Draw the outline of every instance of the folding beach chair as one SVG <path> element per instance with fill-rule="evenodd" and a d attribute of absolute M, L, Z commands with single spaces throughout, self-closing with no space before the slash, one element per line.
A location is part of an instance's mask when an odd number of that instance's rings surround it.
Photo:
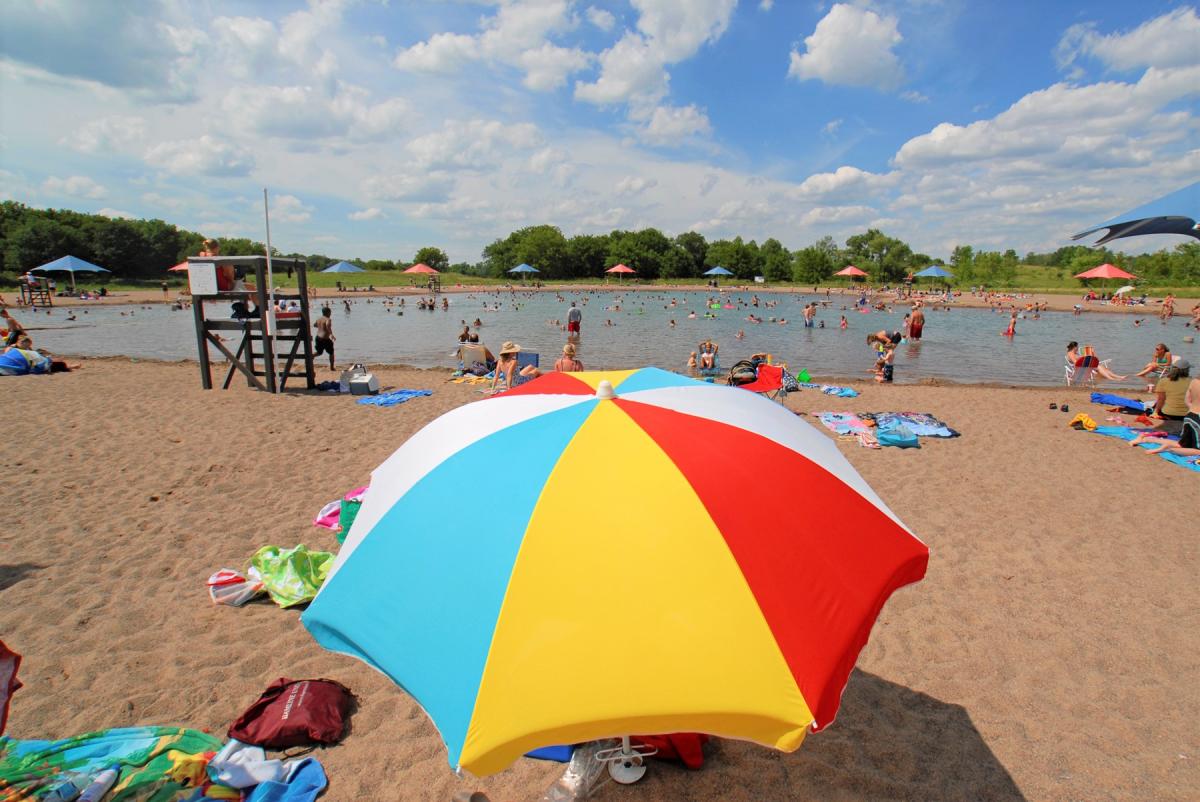
<path fill-rule="evenodd" d="M 487 354 L 488 350 L 484 345 L 480 344 L 462 343 L 459 348 L 458 355 L 463 370 L 469 370 L 476 363 L 482 364 L 486 367 L 488 364 Z"/>
<path fill-rule="evenodd" d="M 519 386 L 533 378 L 530 376 L 525 376 L 521 373 L 524 368 L 531 366 L 538 369 L 539 365 L 539 354 L 533 352 L 521 351 L 517 353 L 517 366 L 513 376 L 513 387 Z"/>
<path fill-rule="evenodd" d="M 1076 359 L 1073 365 L 1068 364 L 1065 369 L 1065 380 L 1067 385 L 1084 385 L 1095 386 L 1096 371 L 1101 363 L 1095 356 L 1083 356 Z"/>
<path fill-rule="evenodd" d="M 737 386 L 742 389 L 757 393 L 773 400 L 782 402 L 787 392 L 785 385 L 785 371 L 782 365 L 771 365 L 763 363 L 757 366 L 757 377 L 754 382 Z"/>

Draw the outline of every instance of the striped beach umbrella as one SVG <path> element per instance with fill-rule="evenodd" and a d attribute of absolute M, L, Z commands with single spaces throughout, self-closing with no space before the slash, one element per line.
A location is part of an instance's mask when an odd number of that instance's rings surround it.
<path fill-rule="evenodd" d="M 501 395 L 453 409 L 418 432 L 375 471 L 363 505 L 320 593 L 301 619 L 321 646 L 363 659 L 407 690 L 433 719 L 447 747 L 450 764 L 483 776 L 500 770 L 530 749 L 613 736 L 691 731 L 744 739 L 789 751 L 834 719 L 845 684 L 881 608 L 894 590 L 923 578 L 929 551 L 891 512 L 828 438 L 779 404 L 741 390 L 649 368 L 616 372 L 548 373 Z"/>

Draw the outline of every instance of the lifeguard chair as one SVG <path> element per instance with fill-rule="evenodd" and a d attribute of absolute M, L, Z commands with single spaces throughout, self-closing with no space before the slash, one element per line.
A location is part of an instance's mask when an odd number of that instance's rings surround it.
<path fill-rule="evenodd" d="M 316 388 L 306 267 L 304 260 L 272 257 L 272 270 L 285 270 L 297 274 L 297 290 L 273 293 L 268 292 L 267 260 L 265 256 L 200 256 L 188 258 L 188 272 L 203 389 L 213 388 L 209 345 L 214 346 L 230 361 L 222 389 L 229 388 L 235 372 L 242 372 L 249 386 L 271 393 L 283 392 L 289 378 L 304 378 L 308 389 Z M 278 302 L 298 302 L 299 312 L 274 313 L 274 331 L 271 327 L 270 303 L 272 298 Z M 241 332 L 241 340 L 236 351 L 230 351 L 218 332 Z M 204 309 L 206 303 L 228 303 L 229 314 L 211 318 L 212 310 Z M 276 345 L 290 343 L 281 368 L 277 367 L 280 355 L 275 352 Z M 252 274 L 254 279 L 254 288 L 246 288 L 245 281 Z M 235 308 L 244 313 L 234 316 Z"/>
<path fill-rule="evenodd" d="M 49 288 L 49 280 L 38 280 L 34 282 L 28 282 L 22 279 L 18 287 L 19 304 L 23 306 L 35 306 L 48 307 L 53 305 L 53 298 Z"/>

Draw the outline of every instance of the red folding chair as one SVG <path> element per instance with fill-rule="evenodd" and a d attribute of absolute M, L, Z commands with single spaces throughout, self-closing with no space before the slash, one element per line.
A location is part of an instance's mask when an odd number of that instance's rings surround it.
<path fill-rule="evenodd" d="M 771 365 L 763 363 L 757 366 L 757 376 L 754 382 L 737 386 L 762 395 L 768 398 L 782 402 L 786 394 L 783 380 L 784 368 L 780 365 Z"/>

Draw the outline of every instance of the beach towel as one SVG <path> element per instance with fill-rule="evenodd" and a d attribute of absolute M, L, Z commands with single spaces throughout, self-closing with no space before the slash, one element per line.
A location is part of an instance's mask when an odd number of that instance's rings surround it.
<path fill-rule="evenodd" d="M 264 546 L 251 558 L 250 578 L 262 582 L 264 588 L 275 603 L 284 608 L 308 602 L 313 599 L 325 580 L 334 557 L 331 552 L 311 551 L 301 543 L 290 550 L 271 545 Z"/>
<path fill-rule="evenodd" d="M 803 381 L 803 373 L 800 378 L 802 379 L 799 385 L 801 388 L 812 389 L 818 389 L 825 394 L 837 397 L 853 398 L 858 396 L 860 392 L 848 387 L 843 387 L 825 384 L 816 384 Z"/>
<path fill-rule="evenodd" d="M 7 647 L 4 642 L 0 640 L 0 735 L 4 734 L 11 697 L 23 685 L 17 678 L 17 674 L 21 661 L 21 656 Z"/>
<path fill-rule="evenodd" d="M 0 352 L 0 376 L 13 376 L 49 373 L 51 360 L 35 351 L 13 348 L 6 351 Z"/>
<path fill-rule="evenodd" d="M 1123 411 L 1135 412 L 1139 413 L 1148 411 L 1153 409 L 1154 405 L 1152 402 L 1146 402 L 1106 393 L 1096 392 L 1092 392 L 1090 398 L 1092 403 L 1102 404 L 1106 406 L 1113 406 L 1118 407 Z"/>
<path fill-rule="evenodd" d="M 570 761 L 574 752 L 575 747 L 570 745 L 561 745 L 538 748 L 526 753 L 526 757 L 542 760 L 555 762 L 566 763 Z"/>
<path fill-rule="evenodd" d="M 410 390 L 401 389 L 374 396 L 367 396 L 358 400 L 358 404 L 382 407 L 390 407 L 404 403 L 413 398 L 432 395 L 432 390 Z"/>
<path fill-rule="evenodd" d="M 1094 429 L 1093 433 L 1117 438 L 1126 441 L 1132 441 L 1141 431 L 1125 426 L 1099 426 Z M 1163 453 L 1159 453 L 1157 456 L 1195 472 L 1200 472 L 1200 457 Z M 1149 442 L 1139 444 L 1140 448 L 1147 449 L 1156 447 L 1159 443 Z M 1168 439 L 1178 441 L 1178 436 L 1168 436 Z"/>
<path fill-rule="evenodd" d="M 327 779 L 322 766 L 315 758 L 305 758 L 294 765 L 283 781 L 269 781 L 259 784 L 246 798 L 246 802 L 313 802 L 327 786 Z"/>
<path fill-rule="evenodd" d="M 887 412 L 885 413 L 876 413 L 872 416 L 881 430 L 891 428 L 895 426 L 904 426 L 920 437 L 952 438 L 961 436 L 959 432 L 951 428 L 934 416 L 928 413 L 902 412 Z"/>
<path fill-rule="evenodd" d="M 146 726 L 102 730 L 59 740 L 16 740 L 0 735 L 0 802 L 39 799 L 70 772 L 94 775 L 113 765 L 121 767 L 118 779 L 105 802 L 132 802 L 137 799 L 158 802 L 180 802 L 197 799 L 238 799 L 237 792 L 211 783 L 203 769 L 222 742 L 211 735 L 185 728 Z"/>
<path fill-rule="evenodd" d="M 839 435 L 854 434 L 868 430 L 869 426 L 855 414 L 851 413 L 819 412 L 816 414 L 820 422 L 829 430 Z"/>

